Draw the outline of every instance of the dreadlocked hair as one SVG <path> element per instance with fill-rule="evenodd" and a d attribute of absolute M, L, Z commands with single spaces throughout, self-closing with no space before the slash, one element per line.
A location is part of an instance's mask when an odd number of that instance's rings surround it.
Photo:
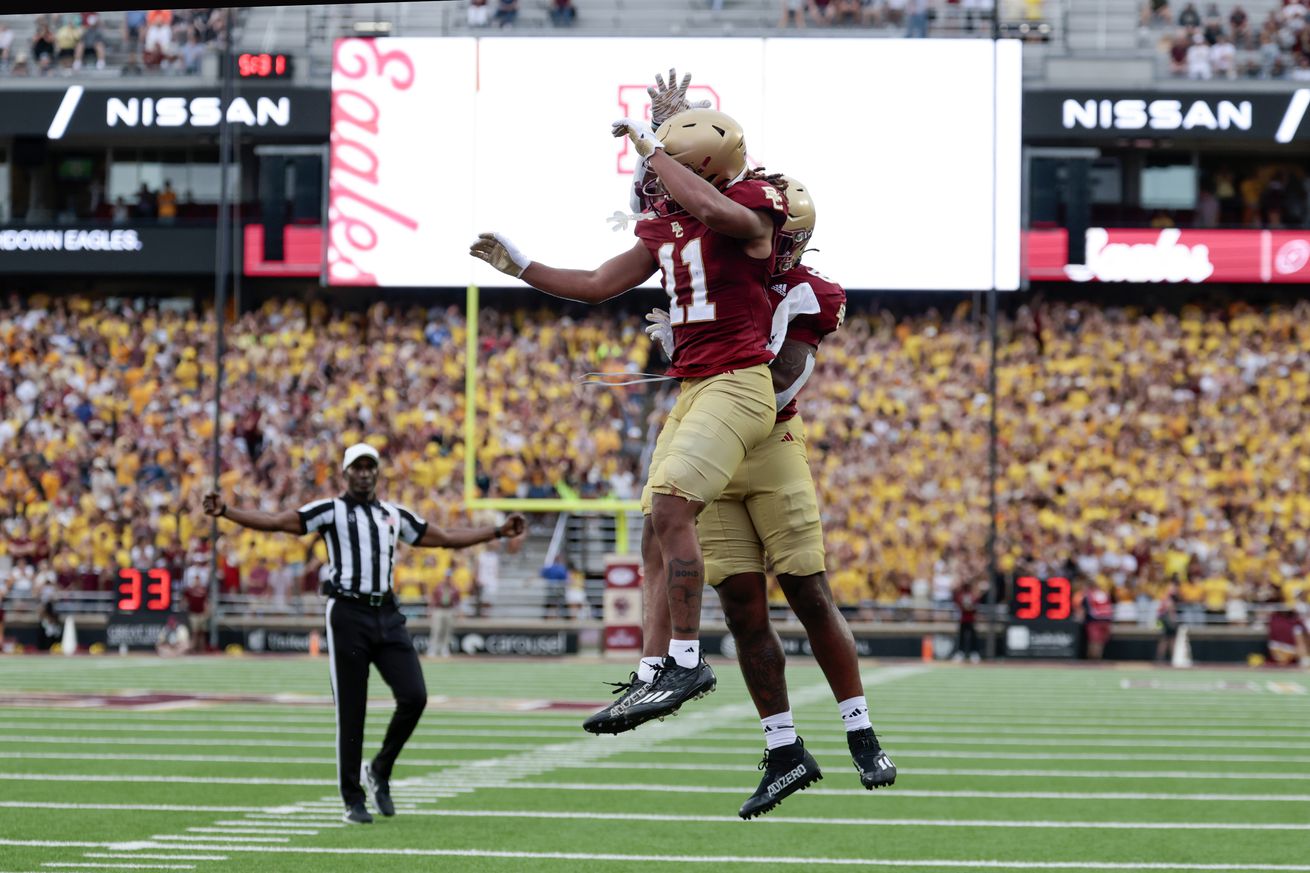
<path fill-rule="evenodd" d="M 748 169 L 743 180 L 756 180 L 765 181 L 780 192 L 785 193 L 787 189 L 788 185 L 786 178 L 780 173 L 767 173 L 766 168 L 761 166 L 753 169 Z"/>

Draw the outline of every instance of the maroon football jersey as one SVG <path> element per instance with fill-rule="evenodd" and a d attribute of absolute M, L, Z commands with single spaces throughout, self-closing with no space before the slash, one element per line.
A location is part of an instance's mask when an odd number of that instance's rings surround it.
<path fill-rule="evenodd" d="M 785 331 L 784 337 L 818 347 L 825 336 L 837 331 L 845 317 L 846 294 L 841 286 L 809 267 L 797 263 L 791 270 L 772 279 L 769 286 L 769 302 L 773 312 L 771 342 L 780 348 L 782 341 L 777 337 Z M 793 398 L 778 414 L 778 421 L 788 421 L 797 414 L 797 398 Z"/>
<path fill-rule="evenodd" d="M 1306 628 L 1303 619 L 1297 614 L 1289 610 L 1282 610 L 1271 615 L 1268 621 L 1268 641 L 1272 644 L 1278 644 L 1284 647 L 1295 648 L 1297 637 L 1305 634 Z"/>
<path fill-rule="evenodd" d="M 659 265 L 669 299 L 675 349 L 668 375 L 679 379 L 706 377 L 771 361 L 774 355 L 768 348 L 770 329 L 770 308 L 765 289 L 773 270 L 774 254 L 756 260 L 745 253 L 742 241 L 713 231 L 684 211 L 638 222 L 635 232 Z M 743 180 L 724 190 L 725 196 L 751 209 L 767 210 L 779 229 L 786 218 L 786 200 L 775 188 L 761 180 Z"/>

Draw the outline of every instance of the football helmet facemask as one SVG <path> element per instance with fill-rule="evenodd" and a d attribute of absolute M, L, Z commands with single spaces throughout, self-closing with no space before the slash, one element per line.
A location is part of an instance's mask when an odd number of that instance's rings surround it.
<path fill-rule="evenodd" d="M 721 190 L 737 180 L 746 171 L 746 150 L 743 128 L 729 116 L 717 110 L 698 108 L 680 112 L 664 121 L 656 132 L 657 138 L 663 143 L 666 154 Z"/>
<path fill-rule="evenodd" d="M 814 204 L 806 187 L 795 178 L 784 176 L 788 209 L 788 217 L 781 229 L 775 265 L 776 274 L 781 274 L 787 272 L 798 264 L 812 237 L 816 219 L 816 214 Z"/>

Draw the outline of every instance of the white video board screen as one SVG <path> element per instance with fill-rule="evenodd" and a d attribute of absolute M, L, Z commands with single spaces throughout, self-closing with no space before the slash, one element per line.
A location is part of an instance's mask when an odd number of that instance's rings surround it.
<path fill-rule="evenodd" d="M 671 64 L 694 75 L 691 99 L 706 99 L 744 125 L 751 162 L 804 180 L 818 208 L 812 263 L 850 289 L 969 290 L 1018 287 L 1021 64 L 1018 43 L 959 40 L 776 39 L 453 39 L 341 40 L 334 62 L 329 274 L 331 283 L 391 286 L 506 286 L 510 280 L 467 255 L 467 245 L 480 230 L 499 230 L 532 258 L 559 267 L 591 268 L 632 246 L 632 231 L 612 232 L 607 216 L 627 209 L 633 157 L 628 141 L 611 138 L 610 123 L 621 116 L 649 117 L 648 84 Z"/>

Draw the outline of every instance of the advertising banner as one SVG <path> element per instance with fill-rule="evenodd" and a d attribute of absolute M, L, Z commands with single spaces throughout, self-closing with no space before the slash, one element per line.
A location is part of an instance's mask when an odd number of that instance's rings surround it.
<path fill-rule="evenodd" d="M 1310 140 L 1310 125 L 1304 122 L 1310 103 L 1310 87 L 1285 92 L 1255 91 L 1226 88 L 1209 92 L 1188 89 L 1172 93 L 1165 91 L 1122 91 L 1097 89 L 1027 91 L 1023 100 L 1023 135 L 1026 140 L 1056 140 L 1085 142 L 1100 140 L 1167 138 L 1173 140 L 1201 139 L 1285 144 Z"/>
<path fill-rule="evenodd" d="M 1310 230 L 1251 230 L 1119 229 L 1089 228 L 1086 233 L 1086 265 L 1066 265 L 1067 231 L 1063 229 L 1029 231 L 1027 235 L 1027 266 L 1032 281 L 1175 283 L 1230 282 L 1239 283 L 1310 283 Z"/>
<path fill-rule="evenodd" d="M 751 163 L 804 181 L 817 206 L 814 265 L 850 289 L 969 290 L 1018 288 L 1021 119 L 1020 46 L 1010 41 L 880 40 L 874 52 L 865 39 L 348 39 L 337 41 L 333 66 L 328 271 L 331 284 L 428 287 L 507 286 L 515 283 L 467 255 L 468 244 L 482 231 L 501 231 L 527 255 L 553 265 L 591 269 L 633 246 L 632 230 L 610 226 L 614 213 L 628 213 L 634 156 L 626 139 L 611 137 L 610 124 L 620 117 L 649 118 L 648 84 L 670 57 L 695 76 L 689 99 L 706 101 L 743 124 Z M 655 265 L 645 287 L 657 287 Z"/>
<path fill-rule="evenodd" d="M 191 137 L 207 133 L 216 136 L 222 116 L 241 128 L 243 138 L 257 140 L 291 138 L 323 139 L 327 134 L 329 95 L 325 89 L 242 84 L 233 100 L 224 106 L 219 88 L 149 88 L 74 84 L 62 89 L 0 90 L 0 136 L 44 137 L 49 140 L 123 138 L 145 139 Z"/>
<path fill-rule="evenodd" d="M 12 225 L 0 227 L 0 274 L 52 273 L 69 274 L 137 274 L 176 275 L 212 273 L 215 266 L 215 229 L 211 227 L 180 227 L 158 226 L 72 227 L 57 225 Z"/>
<path fill-rule="evenodd" d="M 605 589 L 603 597 L 603 620 L 604 624 L 603 647 L 605 652 L 625 651 L 640 652 L 642 645 L 642 567 L 639 559 L 632 555 L 610 554 L 605 556 Z"/>

